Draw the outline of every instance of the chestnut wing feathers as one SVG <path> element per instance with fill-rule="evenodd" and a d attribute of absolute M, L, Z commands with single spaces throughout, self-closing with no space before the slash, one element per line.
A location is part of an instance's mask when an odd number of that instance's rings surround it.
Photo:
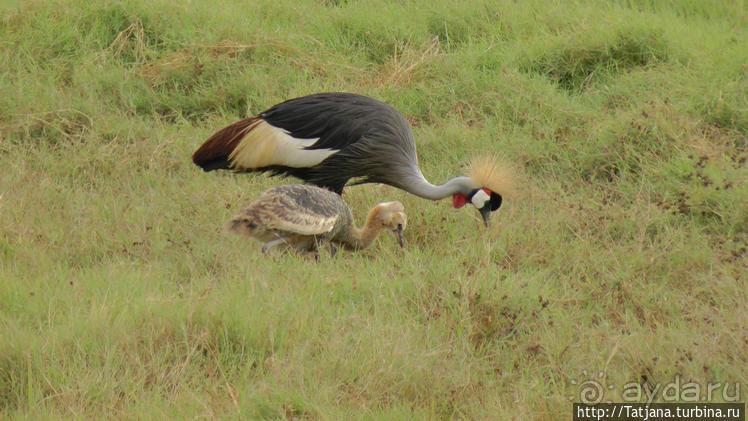
<path fill-rule="evenodd" d="M 202 168 L 205 172 L 219 169 L 226 169 L 230 168 L 229 156 L 237 146 L 243 137 L 258 123 L 258 117 L 249 117 L 238 121 L 218 131 L 202 144 L 200 148 L 193 154 L 192 158 L 194 163 Z"/>

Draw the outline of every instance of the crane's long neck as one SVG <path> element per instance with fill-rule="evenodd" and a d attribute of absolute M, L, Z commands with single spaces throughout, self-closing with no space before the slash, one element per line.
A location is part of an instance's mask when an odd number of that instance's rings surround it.
<path fill-rule="evenodd" d="M 358 228 L 352 222 L 349 229 L 344 231 L 338 236 L 341 243 L 352 249 L 363 249 L 369 247 L 377 237 L 382 228 L 382 224 L 379 220 L 379 216 L 380 208 L 377 206 L 370 210 L 367 216 L 366 222 L 362 228 Z"/>
<path fill-rule="evenodd" d="M 441 185 L 434 185 L 427 181 L 420 173 L 408 178 L 408 183 L 402 187 L 407 191 L 422 198 L 433 200 L 439 200 L 453 195 L 457 193 L 467 194 L 475 188 L 471 179 L 465 176 L 461 176 L 453 178 Z"/>

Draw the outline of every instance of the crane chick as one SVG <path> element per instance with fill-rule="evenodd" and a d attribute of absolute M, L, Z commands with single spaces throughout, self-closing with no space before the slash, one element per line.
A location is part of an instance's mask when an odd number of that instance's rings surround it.
<path fill-rule="evenodd" d="M 227 229 L 231 232 L 256 238 L 264 243 L 262 250 L 265 254 L 272 248 L 280 245 L 301 250 L 317 252 L 319 244 L 330 242 L 332 253 L 336 252 L 333 242 L 350 249 L 362 249 L 371 245 L 383 228 L 392 231 L 403 248 L 402 232 L 407 222 L 403 205 L 396 201 L 379 203 L 370 210 L 362 229 L 354 226 L 352 213 L 340 195 L 313 185 L 292 184 L 272 188 L 264 192 L 228 223 Z"/>

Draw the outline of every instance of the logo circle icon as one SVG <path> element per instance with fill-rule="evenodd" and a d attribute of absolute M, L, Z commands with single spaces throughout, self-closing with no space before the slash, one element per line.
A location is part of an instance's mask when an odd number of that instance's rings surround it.
<path fill-rule="evenodd" d="M 579 395 L 583 404 L 596 404 L 601 402 L 604 396 L 604 388 L 601 383 L 594 380 L 587 380 L 579 384 Z"/>
<path fill-rule="evenodd" d="M 588 374 L 587 370 L 583 370 L 581 378 L 579 380 L 573 379 L 570 382 L 571 385 L 576 386 L 576 394 L 568 398 L 572 401 L 576 401 L 578 399 L 583 403 L 589 405 L 600 403 L 606 398 L 606 394 L 608 390 L 612 391 L 616 388 L 612 385 L 608 385 L 604 382 L 605 374 L 601 371 L 597 373 L 597 380 L 594 375 Z M 605 401 L 609 403 L 611 401 Z"/>

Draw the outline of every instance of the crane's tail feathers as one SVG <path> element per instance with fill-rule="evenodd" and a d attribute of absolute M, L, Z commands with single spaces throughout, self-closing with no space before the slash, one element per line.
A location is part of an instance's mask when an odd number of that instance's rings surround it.
<path fill-rule="evenodd" d="M 210 171 L 218 169 L 226 169 L 231 168 L 230 157 L 245 135 L 253 129 L 261 120 L 257 117 L 249 117 L 238 121 L 220 130 L 214 134 L 193 154 L 192 158 L 193 162 L 205 171 Z"/>
<path fill-rule="evenodd" d="M 493 156 L 482 156 L 472 160 L 469 165 L 467 175 L 476 183 L 476 187 L 484 187 L 505 197 L 510 197 L 516 194 L 517 186 L 517 172 L 512 165 Z"/>

